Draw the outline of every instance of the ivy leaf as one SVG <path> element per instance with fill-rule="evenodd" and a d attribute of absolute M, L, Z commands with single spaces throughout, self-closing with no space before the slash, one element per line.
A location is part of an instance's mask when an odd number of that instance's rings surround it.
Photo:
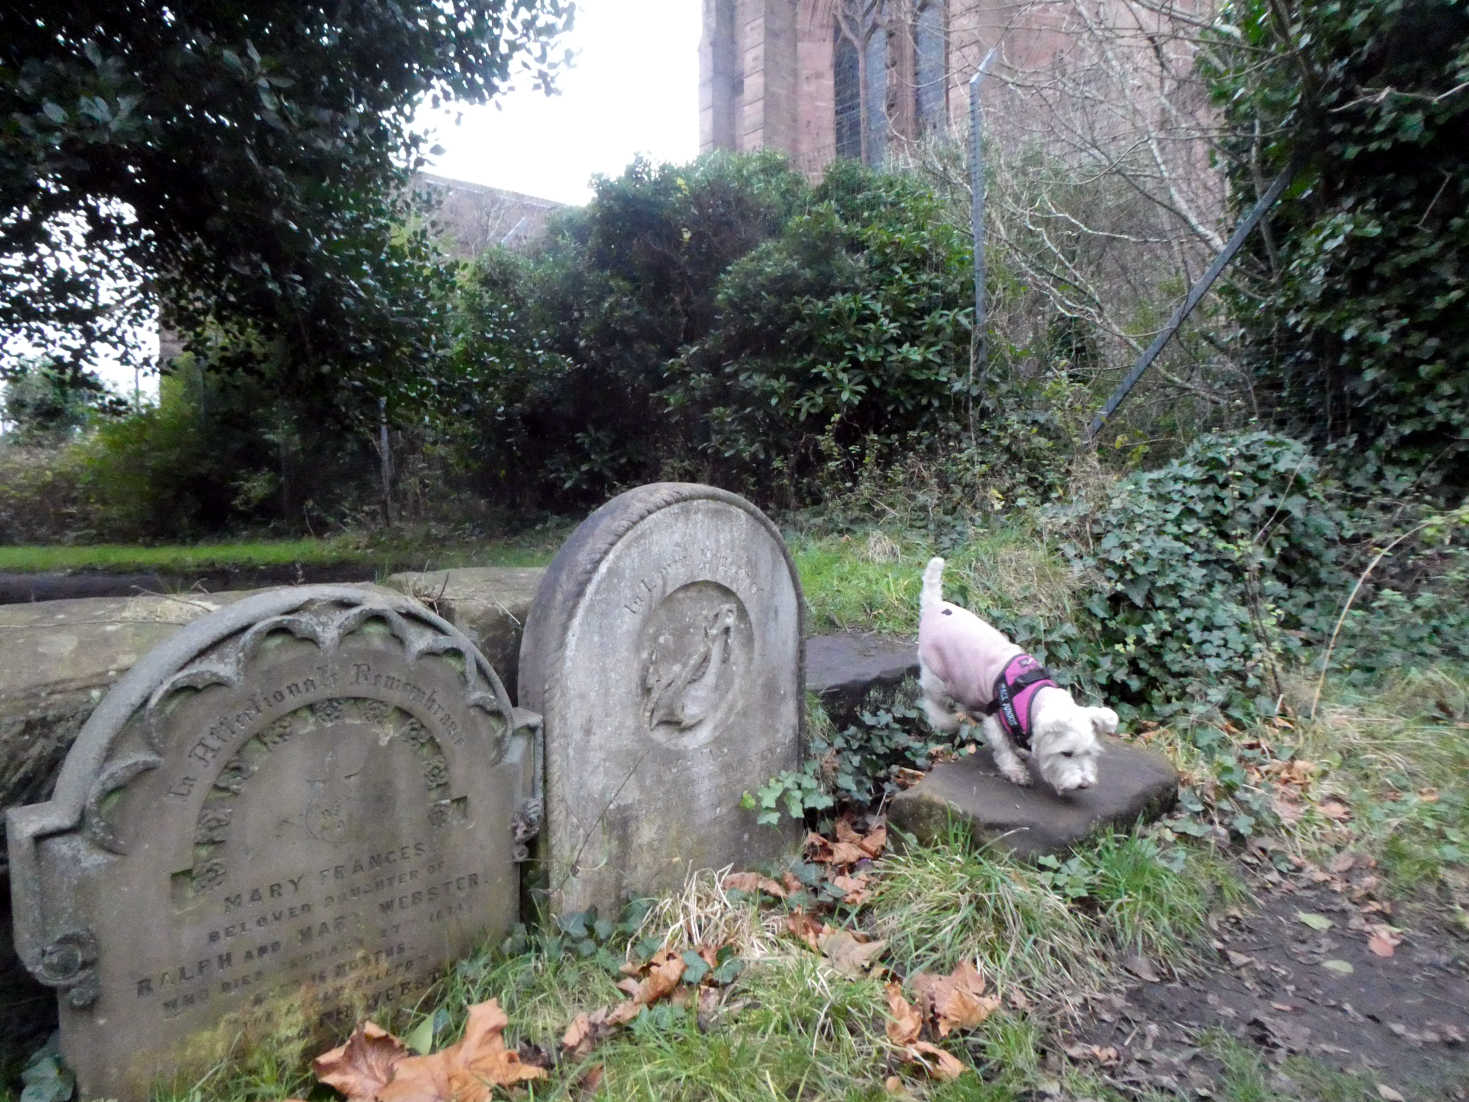
<path fill-rule="evenodd" d="M 691 986 L 697 986 L 711 970 L 710 966 L 697 951 L 691 949 L 684 952 L 681 958 L 685 965 L 682 981 Z"/>
<path fill-rule="evenodd" d="M 404 1036 L 403 1043 L 410 1049 L 420 1055 L 427 1053 L 432 1047 L 435 1023 L 433 1014 L 423 1018 L 418 1025 Z"/>

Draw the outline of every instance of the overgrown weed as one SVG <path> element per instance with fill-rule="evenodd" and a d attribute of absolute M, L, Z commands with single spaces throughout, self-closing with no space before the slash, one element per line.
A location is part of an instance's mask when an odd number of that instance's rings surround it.
<path fill-rule="evenodd" d="M 1469 717 L 1469 667 L 1441 666 L 1394 676 L 1373 689 L 1345 685 L 1329 698 L 1315 720 L 1301 723 L 1299 754 L 1322 768 L 1318 795 L 1337 795 L 1351 811 L 1349 821 L 1307 815 L 1294 829 L 1295 841 L 1316 854 L 1351 844 L 1377 858 L 1397 894 L 1421 894 L 1425 883 L 1447 888 L 1458 907 L 1469 907 Z"/>

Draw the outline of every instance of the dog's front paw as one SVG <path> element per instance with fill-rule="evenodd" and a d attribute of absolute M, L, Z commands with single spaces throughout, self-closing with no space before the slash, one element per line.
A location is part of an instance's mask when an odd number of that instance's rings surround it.
<path fill-rule="evenodd" d="M 1033 782 L 1033 778 L 1029 770 L 1018 762 L 1013 761 L 1008 763 L 997 763 L 1003 776 L 1012 783 L 1018 786 L 1030 786 Z"/>

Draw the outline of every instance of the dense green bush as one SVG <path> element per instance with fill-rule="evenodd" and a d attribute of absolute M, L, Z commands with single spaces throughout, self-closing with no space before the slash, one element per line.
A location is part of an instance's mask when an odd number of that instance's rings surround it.
<path fill-rule="evenodd" d="M 593 202 L 554 224 L 544 251 L 531 260 L 489 253 L 461 280 L 453 377 L 462 388 L 441 428 L 460 441 L 461 467 L 484 492 L 528 507 L 584 507 L 628 484 L 669 477 L 709 481 L 748 493 L 768 504 L 806 503 L 849 485 L 863 472 L 913 454 L 937 454 L 960 425 L 974 427 L 984 416 L 969 374 L 969 251 L 965 237 L 938 217 L 938 200 L 914 179 L 838 162 L 814 189 L 777 154 L 712 155 L 685 166 L 634 164 L 618 179 L 600 181 Z"/>
<path fill-rule="evenodd" d="M 435 433 L 445 441 L 449 468 L 482 495 L 505 505 L 533 507 L 556 490 L 571 490 L 583 472 L 568 470 L 568 453 L 573 450 L 585 460 L 589 453 L 586 427 L 573 423 L 573 402 L 577 391 L 573 363 L 549 348 L 550 339 L 537 309 L 534 292 L 537 270 L 532 260 L 498 248 L 485 253 L 461 273 L 454 313 L 453 398 L 434 420 Z"/>
<path fill-rule="evenodd" d="M 1180 458 L 1158 469 L 1138 472 L 1113 485 L 1102 502 L 1074 508 L 1067 519 L 1074 535 L 1066 550 L 1090 588 L 1073 646 L 1083 668 L 1110 701 L 1177 708 L 1207 706 L 1273 715 L 1282 687 L 1278 676 L 1282 663 L 1303 658 L 1303 646 L 1320 644 L 1349 586 L 1343 539 L 1351 535 L 1345 516 L 1327 497 L 1316 458 L 1298 441 L 1261 432 L 1199 437 Z"/>
<path fill-rule="evenodd" d="M 544 250 L 529 268 L 513 272 L 503 258 L 484 261 L 471 281 L 479 288 L 462 302 L 469 314 L 460 332 L 479 328 L 481 310 L 513 338 L 487 350 L 485 343 L 460 342 L 463 372 L 479 371 L 500 442 L 488 442 L 475 457 L 492 471 L 511 471 L 540 505 L 581 507 L 598 502 L 621 486 L 657 478 L 682 449 L 659 412 L 667 362 L 711 325 L 718 279 L 730 264 L 776 233 L 809 197 L 809 187 L 778 154 L 712 154 L 684 167 L 636 162 L 619 178 L 598 180 L 594 199 L 583 209 L 567 213 L 552 226 Z"/>
<path fill-rule="evenodd" d="M 0 441 L 8 445 L 45 446 L 64 443 L 98 416 L 118 416 L 126 409 L 125 401 L 109 391 L 95 372 L 74 372 L 43 359 L 19 363 L 0 374 L 4 384 L 0 391 L 0 419 L 8 428 Z"/>
<path fill-rule="evenodd" d="M 1298 158 L 1297 181 L 1269 218 L 1268 233 L 1252 238 L 1245 260 L 1255 291 L 1234 300 L 1253 357 L 1258 396 L 1281 426 L 1314 442 L 1343 442 L 1347 466 L 1363 461 L 1412 463 L 1426 476 L 1425 485 L 1451 491 L 1469 486 L 1469 180 L 1462 167 L 1469 136 L 1469 5 L 1462 0 L 1233 0 L 1204 62 L 1228 126 L 1224 148 L 1237 205 L 1251 205 L 1259 184 Z"/>
<path fill-rule="evenodd" d="M 60 543 L 73 541 L 85 534 L 86 516 L 85 497 L 82 487 L 84 471 L 78 446 L 31 447 L 11 444 L 0 448 L 0 544 Z"/>
<path fill-rule="evenodd" d="M 146 541 L 190 539 L 225 531 L 285 526 L 295 530 L 333 519 L 333 511 L 373 490 L 375 465 L 366 438 L 342 433 L 339 427 L 297 411 L 271 388 L 270 379 L 237 373 L 201 371 L 186 357 L 161 387 L 159 404 L 101 427 L 96 434 L 78 445 L 86 501 L 84 538 Z"/>
<path fill-rule="evenodd" d="M 849 161 L 831 166 L 809 209 L 791 219 L 781 234 L 732 265 L 720 281 L 714 323 L 707 335 L 689 345 L 673 364 L 664 399 L 683 421 L 708 477 L 787 504 L 820 494 L 823 483 L 843 485 L 867 462 L 884 462 L 901 454 L 910 433 L 923 428 L 938 438 L 964 422 L 977 392 L 970 373 L 969 245 L 939 218 L 936 198 L 910 177 L 876 173 Z"/>

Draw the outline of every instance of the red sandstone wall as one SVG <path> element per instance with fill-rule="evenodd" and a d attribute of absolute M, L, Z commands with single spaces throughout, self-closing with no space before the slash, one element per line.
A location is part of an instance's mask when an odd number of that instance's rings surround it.
<path fill-rule="evenodd" d="M 840 0 L 704 0 L 704 40 L 701 44 L 701 150 L 775 148 L 788 152 L 801 170 L 816 174 L 835 154 L 832 5 Z M 1020 131 L 1045 132 L 1047 109 L 1056 107 L 1056 74 L 1068 73 L 1070 88 L 1085 83 L 1085 70 L 1097 64 L 1095 42 L 1085 41 L 1088 23 L 1121 29 L 1113 44 L 1122 65 L 1137 68 L 1136 98 L 1170 96 L 1145 33 L 1161 19 L 1121 0 L 949 0 L 947 20 L 949 89 L 947 98 L 950 127 L 961 133 L 968 127 L 968 82 L 991 46 L 999 51 L 984 93 L 992 124 L 1012 123 Z M 904 35 L 893 36 L 888 65 L 888 112 L 894 139 L 914 134 L 912 44 Z M 898 25 L 909 23 L 915 0 L 887 0 Z M 733 7 L 734 42 L 717 25 L 720 5 Z M 1180 12 L 1208 13 L 1212 0 L 1176 0 Z M 721 110 L 733 115 L 732 135 L 718 127 Z M 1174 58 L 1182 71 L 1187 71 L 1188 58 Z"/>

